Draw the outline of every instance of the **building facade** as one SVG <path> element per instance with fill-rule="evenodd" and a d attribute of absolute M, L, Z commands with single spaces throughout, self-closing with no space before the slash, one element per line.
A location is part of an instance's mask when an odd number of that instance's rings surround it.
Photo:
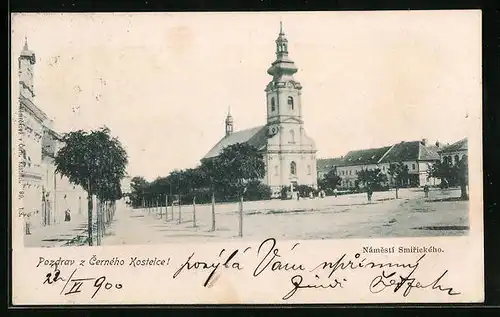
<path fill-rule="evenodd" d="M 340 188 L 347 189 L 352 189 L 358 187 L 358 173 L 362 170 L 368 170 L 379 169 L 382 173 L 386 174 L 388 179 L 387 183 L 382 185 L 394 186 L 394 179 L 388 174 L 391 164 L 402 163 L 408 167 L 408 172 L 409 176 L 404 186 L 413 187 L 418 187 L 426 185 L 435 185 L 439 184 L 439 180 L 428 177 L 428 171 L 430 167 L 440 159 L 438 152 L 439 143 L 432 145 L 427 144 L 427 139 L 419 141 L 402 142 L 393 145 L 378 148 L 358 150 L 349 152 L 338 162 L 336 162 L 336 171 L 341 180 Z"/>
<path fill-rule="evenodd" d="M 19 89 L 19 128 L 18 133 L 20 140 L 19 151 L 20 183 L 23 194 L 21 201 L 21 213 L 24 215 L 26 234 L 40 226 L 49 226 L 64 220 L 64 209 L 70 209 L 73 213 L 86 212 L 86 193 L 81 187 L 70 184 L 68 180 L 55 172 L 53 157 L 60 146 L 59 136 L 53 129 L 53 121 L 35 104 L 34 81 L 34 66 L 36 62 L 35 53 L 29 50 L 27 40 L 18 59 Z"/>
<path fill-rule="evenodd" d="M 302 85 L 293 77 L 298 69 L 288 55 L 288 41 L 280 24 L 280 32 L 276 41 L 276 59 L 271 65 L 267 72 L 273 77 L 265 89 L 267 105 L 266 104 L 267 121 L 265 125 L 245 130 L 233 132 L 233 118 L 229 112 L 225 122 L 225 136 L 206 154 L 204 158 L 216 157 L 227 146 L 238 143 L 247 143 L 256 147 L 263 155 L 266 166 L 266 173 L 262 182 L 270 186 L 274 196 L 278 196 L 283 186 L 296 185 L 307 185 L 313 187 L 317 187 L 316 154 L 316 147 L 314 141 L 305 133 L 301 97 Z"/>
<path fill-rule="evenodd" d="M 338 166 L 342 163 L 343 159 L 343 157 L 339 157 L 341 158 L 335 158 L 317 159 L 317 178 L 318 180 L 322 179 L 332 170 L 336 170 L 337 166 Z"/>
<path fill-rule="evenodd" d="M 450 145 L 443 147 L 439 152 L 440 158 L 442 162 L 446 161 L 454 165 L 456 165 L 464 156 L 468 154 L 468 138 L 463 139 L 458 141 Z"/>

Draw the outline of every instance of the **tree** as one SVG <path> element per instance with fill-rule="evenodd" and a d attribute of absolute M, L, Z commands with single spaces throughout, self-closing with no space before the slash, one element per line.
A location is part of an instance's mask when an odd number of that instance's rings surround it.
<path fill-rule="evenodd" d="M 323 178 L 318 181 L 318 184 L 320 188 L 329 189 L 334 189 L 341 184 L 341 180 L 342 180 L 340 176 L 338 176 L 335 169 L 332 170 L 331 170 L 326 174 L 325 174 Z"/>
<path fill-rule="evenodd" d="M 133 207 L 136 208 L 140 206 L 142 207 L 143 206 L 143 202 L 144 196 L 145 191 L 149 186 L 148 182 L 144 179 L 145 178 L 140 176 L 136 176 L 131 179 L 131 202 Z"/>
<path fill-rule="evenodd" d="M 237 143 L 223 149 L 221 153 L 216 159 L 218 162 L 217 164 L 220 168 L 224 184 L 230 188 L 235 188 L 237 194 L 240 198 L 240 217 L 239 235 L 243 236 L 243 197 L 247 189 L 248 182 L 259 180 L 265 176 L 265 165 L 262 154 L 254 147 L 246 143 Z"/>
<path fill-rule="evenodd" d="M 364 186 L 367 190 L 368 200 L 371 200 L 371 194 L 373 190 L 381 187 L 384 182 L 387 182 L 387 175 L 378 168 L 374 169 L 362 169 L 361 171 L 357 172 L 358 182 Z"/>
<path fill-rule="evenodd" d="M 396 191 L 396 199 L 398 199 L 398 191 L 402 184 L 408 179 L 409 175 L 409 170 L 407 165 L 402 162 L 397 162 L 399 163 L 391 163 L 388 170 L 388 174 L 390 175 L 394 182 L 394 184 Z"/>
<path fill-rule="evenodd" d="M 245 198 L 252 201 L 255 200 L 266 200 L 271 198 L 272 192 L 271 188 L 268 185 L 264 184 L 258 180 L 253 180 L 249 182 L 248 181 L 247 190 L 245 194 Z"/>
<path fill-rule="evenodd" d="M 458 167 L 453 165 L 450 161 L 444 160 L 446 161 L 439 161 L 433 164 L 429 170 L 427 174 L 428 179 L 432 177 L 437 178 L 441 180 L 441 187 L 444 188 L 455 186 L 458 184 Z"/>
<path fill-rule="evenodd" d="M 220 172 L 220 177 L 225 187 L 233 188 L 236 190 L 236 194 L 240 197 L 245 193 L 247 185 L 249 181 L 258 180 L 262 179 L 265 174 L 265 165 L 262 154 L 254 147 L 245 143 L 238 143 L 224 148 L 220 155 L 215 159 Z"/>
<path fill-rule="evenodd" d="M 128 162 L 127 154 L 118 139 L 112 137 L 108 128 L 104 127 L 97 130 L 88 132 L 80 130 L 64 134 L 61 139 L 63 146 L 54 157 L 56 168 L 56 172 L 67 177 L 72 184 L 78 185 L 88 192 L 88 235 L 89 245 L 93 246 L 92 235 L 92 211 L 93 207 L 92 198 L 93 194 L 114 196 L 107 192 L 113 192 L 112 187 L 120 184 L 120 180 L 124 178 L 125 174 L 125 169 Z"/>
<path fill-rule="evenodd" d="M 468 173 L 468 156 L 464 155 L 457 165 L 458 174 L 457 177 L 460 185 L 461 193 L 461 198 L 464 199 L 468 199 L 468 195 L 467 188 L 469 180 Z"/>

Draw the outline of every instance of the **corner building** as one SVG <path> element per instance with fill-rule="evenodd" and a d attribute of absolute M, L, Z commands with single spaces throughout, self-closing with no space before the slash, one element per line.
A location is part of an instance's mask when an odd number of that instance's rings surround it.
<path fill-rule="evenodd" d="M 225 122 L 225 135 L 203 158 L 210 158 L 218 156 L 225 147 L 238 143 L 247 143 L 256 147 L 263 155 L 266 165 L 266 173 L 262 182 L 270 186 L 274 196 L 278 196 L 282 187 L 292 185 L 307 185 L 317 188 L 316 169 L 316 147 L 314 142 L 305 132 L 302 114 L 302 106 L 301 97 L 302 85 L 293 78 L 298 69 L 288 55 L 288 41 L 280 24 L 280 32 L 276 41 L 276 59 L 266 73 L 272 76 L 272 80 L 267 85 L 265 91 L 266 95 L 267 123 L 262 126 L 240 131 L 233 131 L 233 118 L 229 112 Z"/>

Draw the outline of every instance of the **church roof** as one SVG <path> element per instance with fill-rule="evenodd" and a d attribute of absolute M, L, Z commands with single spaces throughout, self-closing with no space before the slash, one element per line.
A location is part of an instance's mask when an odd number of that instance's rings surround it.
<path fill-rule="evenodd" d="M 458 151 L 467 151 L 468 149 L 468 140 L 469 139 L 465 138 L 445 147 L 439 152 L 442 153 L 453 152 Z"/>
<path fill-rule="evenodd" d="M 259 126 L 252 128 L 248 129 L 234 132 L 222 138 L 204 157 L 205 159 L 215 157 L 219 155 L 225 147 L 239 143 L 246 143 L 260 149 L 267 144 L 267 130 L 266 126 Z"/>

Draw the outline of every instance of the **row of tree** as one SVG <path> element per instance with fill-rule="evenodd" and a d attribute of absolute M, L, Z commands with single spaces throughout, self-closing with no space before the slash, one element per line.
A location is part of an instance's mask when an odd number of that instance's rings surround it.
<path fill-rule="evenodd" d="M 100 224 L 110 224 L 114 214 L 115 202 L 122 198 L 121 181 L 125 176 L 126 165 L 128 164 L 128 155 L 117 138 L 112 137 L 108 128 L 104 127 L 90 132 L 82 130 L 75 131 L 64 134 L 59 140 L 64 146 L 55 154 L 54 159 L 57 173 L 68 178 L 72 184 L 81 186 L 88 194 L 88 244 L 93 246 L 93 195 L 97 197 L 101 211 L 98 211 L 97 227 L 100 233 L 104 231 Z M 102 217 L 103 211 L 106 216 Z"/>
<path fill-rule="evenodd" d="M 265 165 L 262 154 L 254 147 L 247 144 L 236 144 L 226 147 L 218 157 L 202 160 L 201 165 L 195 168 L 174 171 L 165 177 L 159 177 L 151 182 L 146 181 L 143 177 L 137 176 L 131 179 L 131 190 L 130 201 L 134 207 L 144 207 L 158 202 L 162 207 L 173 201 L 185 204 L 191 203 L 195 196 L 198 203 L 205 203 L 210 202 L 213 195 L 217 201 L 236 201 L 242 196 L 247 200 L 270 199 L 271 191 L 268 186 L 260 182 L 265 173 Z"/>

